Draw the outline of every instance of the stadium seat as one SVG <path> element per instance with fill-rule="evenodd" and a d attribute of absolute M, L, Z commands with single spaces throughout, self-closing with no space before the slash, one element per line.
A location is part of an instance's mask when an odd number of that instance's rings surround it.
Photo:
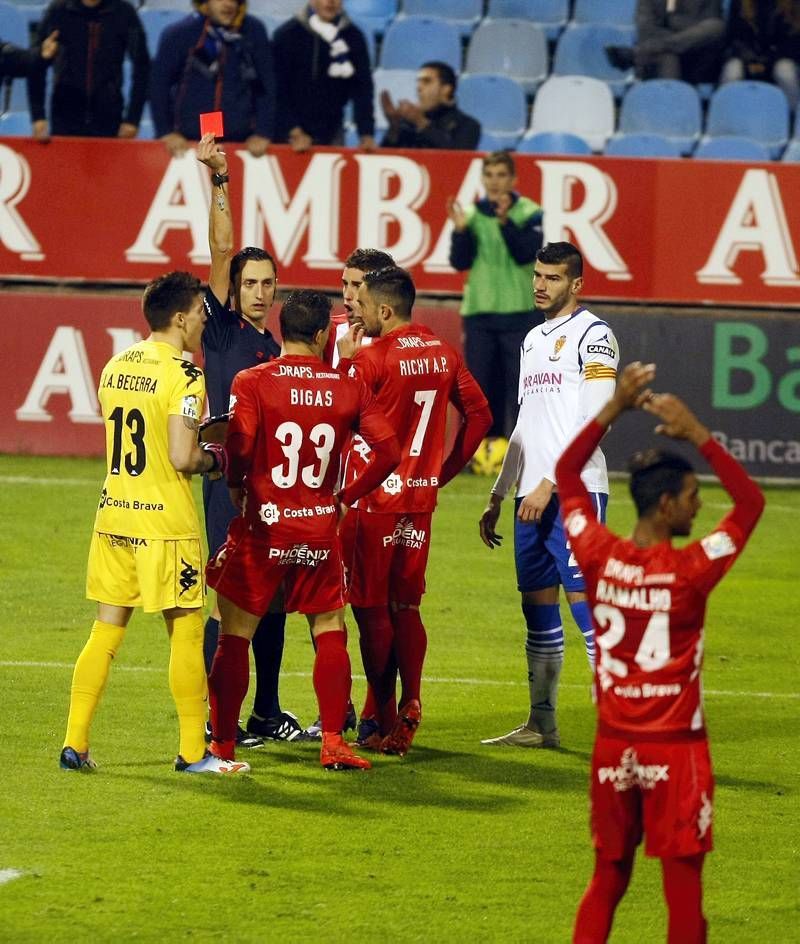
<path fill-rule="evenodd" d="M 494 74 L 505 75 L 518 81 L 528 94 L 533 94 L 548 74 L 548 56 L 546 36 L 542 28 L 526 21 L 513 19 L 495 20 L 484 20 L 478 27 L 472 37 L 467 51 L 465 73 L 474 74 Z"/>
<path fill-rule="evenodd" d="M 615 116 L 613 95 L 607 84 L 596 78 L 583 76 L 553 76 L 542 85 L 535 98 L 532 110 L 530 132 L 564 132 L 577 135 L 585 139 L 595 151 L 601 151 L 614 130 Z"/>
<path fill-rule="evenodd" d="M 605 45 L 629 46 L 633 45 L 633 32 L 616 26 L 599 24 L 570 25 L 561 35 L 556 46 L 552 71 L 552 75 L 586 75 L 600 79 L 609 84 L 616 98 L 621 97 L 627 87 L 633 79 L 633 69 L 621 70 L 611 65 L 605 53 Z"/>
<path fill-rule="evenodd" d="M 15 4 L 0 0 L 0 34 L 4 43 L 9 43 L 26 48 L 30 45 L 29 38 L 28 21 Z"/>
<path fill-rule="evenodd" d="M 657 134 L 646 133 L 618 134 L 607 143 L 605 150 L 607 156 L 678 158 L 682 157 L 682 150 L 676 141 Z"/>
<path fill-rule="evenodd" d="M 348 16 L 360 25 L 369 26 L 374 35 L 382 35 L 397 13 L 398 5 L 398 0 L 347 0 L 346 9 Z"/>
<path fill-rule="evenodd" d="M 156 54 L 160 37 L 164 29 L 183 19 L 188 15 L 187 11 L 167 9 L 145 9 L 139 10 L 139 16 L 146 35 L 148 47 L 151 57 Z"/>
<path fill-rule="evenodd" d="M 527 127 L 527 104 L 524 91 L 514 80 L 503 76 L 489 75 L 465 75 L 459 83 L 457 90 L 458 108 L 480 121 L 483 131 L 490 133 L 498 140 L 504 142 L 498 147 L 513 147 Z"/>
<path fill-rule="evenodd" d="M 416 102 L 417 98 L 416 87 L 416 70 L 390 70 L 379 68 L 374 71 L 373 76 L 375 103 L 375 122 L 377 130 L 384 130 L 389 126 L 379 100 L 384 89 L 389 92 L 396 105 L 401 98 Z M 351 106 L 347 106 L 350 114 Z"/>
<path fill-rule="evenodd" d="M 517 145 L 517 151 L 522 153 L 592 155 L 592 149 L 589 143 L 579 136 L 571 133 L 545 132 L 534 133 L 528 132 Z"/>
<path fill-rule="evenodd" d="M 800 139 L 795 138 L 790 141 L 782 157 L 782 161 L 796 163 L 800 162 Z"/>
<path fill-rule="evenodd" d="M 519 137 L 511 138 L 505 135 L 501 136 L 493 132 L 482 130 L 478 145 L 476 150 L 488 152 L 503 150 L 515 150 Z"/>
<path fill-rule="evenodd" d="M 702 118 L 700 98 L 694 87 L 682 81 L 667 79 L 655 79 L 636 83 L 630 87 L 622 102 L 619 118 L 619 132 L 626 134 L 654 134 L 665 137 L 678 144 L 682 153 L 689 154 L 695 146 L 701 134 Z"/>
<path fill-rule="evenodd" d="M 575 24 L 610 24 L 633 28 L 635 23 L 636 0 L 575 0 L 574 10 L 572 19 Z"/>
<path fill-rule="evenodd" d="M 140 9 L 168 9 L 181 11 L 185 15 L 192 10 L 181 0 L 145 0 Z M 248 8 L 252 5 L 248 2 Z M 248 12 L 254 12 L 249 9 Z"/>
<path fill-rule="evenodd" d="M 731 160 L 765 162 L 770 162 L 770 153 L 767 147 L 763 143 L 750 138 L 731 136 L 720 136 L 722 137 L 707 138 L 701 141 L 693 156 L 698 159 L 717 160 Z"/>
<path fill-rule="evenodd" d="M 402 16 L 423 16 L 441 19 L 456 26 L 463 37 L 469 37 L 481 19 L 483 12 L 483 0 L 403 0 Z M 348 11 L 351 6 L 348 2 Z"/>
<path fill-rule="evenodd" d="M 10 112 L 0 117 L 0 136 L 30 136 L 32 132 L 32 128 L 30 116 L 27 112 Z"/>
<path fill-rule="evenodd" d="M 785 146 L 789 137 L 789 107 L 784 93 L 777 87 L 766 82 L 736 81 L 721 86 L 712 94 L 709 104 L 706 126 L 706 137 L 733 136 L 753 139 L 764 144 L 772 157 L 777 158 Z"/>
<path fill-rule="evenodd" d="M 457 27 L 442 20 L 425 17 L 403 17 L 392 21 L 384 36 L 380 57 L 380 66 L 385 69 L 418 69 L 423 62 L 431 60 L 443 61 L 450 65 L 457 73 L 461 71 L 461 37 Z"/>
<path fill-rule="evenodd" d="M 569 20 L 569 0 L 489 0 L 487 17 L 494 19 L 514 19 L 527 20 L 544 29 L 548 40 L 555 41 Z"/>
<path fill-rule="evenodd" d="M 8 112 L 20 112 L 27 113 L 28 109 L 27 86 L 25 78 L 15 78 L 11 84 L 11 94 L 9 99 Z M 0 102 L 4 103 L 4 97 L 5 91 L 0 92 Z"/>

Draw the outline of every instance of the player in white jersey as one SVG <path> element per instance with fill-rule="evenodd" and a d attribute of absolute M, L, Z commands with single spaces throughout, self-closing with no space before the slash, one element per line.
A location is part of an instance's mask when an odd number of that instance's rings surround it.
<path fill-rule="evenodd" d="M 563 527 L 555 485 L 555 465 L 562 452 L 589 418 L 597 414 L 614 392 L 619 353 L 616 340 L 608 324 L 583 307 L 578 299 L 583 286 L 581 253 L 573 244 L 562 242 L 548 244 L 538 253 L 533 280 L 536 307 L 545 314 L 545 322 L 530 331 L 522 344 L 519 394 L 520 412 L 502 468 L 480 521 L 480 537 L 490 549 L 501 544 L 502 538 L 496 531 L 502 501 L 512 484 L 517 484 L 514 539 L 516 572 L 527 629 L 526 646 L 531 711 L 526 722 L 504 736 L 483 740 L 483 744 L 528 747 L 558 747 L 560 742 L 556 718 L 557 687 L 564 655 L 564 637 L 559 605 L 559 586 L 563 586 L 573 617 L 583 635 L 591 669 L 594 665 L 594 640 L 583 575 L 572 554 Z M 583 480 L 594 501 L 599 521 L 604 521 L 609 491 L 605 459 L 598 447 L 583 472 Z"/>

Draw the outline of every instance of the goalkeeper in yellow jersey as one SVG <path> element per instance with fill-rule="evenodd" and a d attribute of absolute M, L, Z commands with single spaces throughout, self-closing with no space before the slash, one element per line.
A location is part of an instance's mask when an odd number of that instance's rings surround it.
<path fill-rule="evenodd" d="M 98 390 L 105 430 L 107 470 L 96 517 L 87 567 L 87 597 L 98 602 L 96 621 L 74 668 L 67 731 L 59 765 L 66 770 L 92 770 L 96 765 L 88 752 L 91 722 L 108 679 L 111 661 L 120 647 L 134 607 L 141 606 L 145 612 L 162 611 L 170 640 L 169 682 L 179 718 L 180 746 L 174 769 L 189 773 L 233 773 L 249 771 L 248 765 L 223 761 L 206 753 L 204 740 L 207 688 L 202 649 L 204 588 L 200 528 L 190 486 L 192 473 L 224 474 L 227 459 L 222 445 L 198 442 L 197 428 L 205 397 L 204 373 L 182 354 L 199 350 L 206 317 L 201 282 L 189 273 L 173 272 L 152 281 L 145 290 L 141 307 L 152 333 L 145 339 L 113 357 L 103 369 Z"/>

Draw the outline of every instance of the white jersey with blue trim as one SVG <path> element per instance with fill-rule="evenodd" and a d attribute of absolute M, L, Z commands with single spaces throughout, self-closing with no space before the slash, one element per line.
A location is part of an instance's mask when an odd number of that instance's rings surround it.
<path fill-rule="evenodd" d="M 522 345 L 519 390 L 520 411 L 512 439 L 518 440 L 521 450 L 517 496 L 522 497 L 532 491 L 545 477 L 555 484 L 555 465 L 564 449 L 588 420 L 599 412 L 614 393 L 619 355 L 618 344 L 608 324 L 582 306 L 569 315 L 546 321 L 528 332 Z M 608 492 L 608 478 L 605 457 L 598 447 L 583 471 L 582 479 L 590 492 Z"/>

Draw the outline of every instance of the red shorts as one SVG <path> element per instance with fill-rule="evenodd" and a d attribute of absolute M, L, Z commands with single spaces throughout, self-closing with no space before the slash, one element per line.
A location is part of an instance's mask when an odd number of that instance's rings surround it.
<path fill-rule="evenodd" d="M 252 532 L 242 518 L 232 521 L 226 542 L 208 563 L 206 570 L 207 584 L 238 607 L 258 617 L 265 613 L 279 588 L 283 588 L 285 612 L 318 613 L 341 609 L 345 604 L 344 569 L 338 540 L 324 542 L 275 544 L 266 537 Z"/>
<path fill-rule="evenodd" d="M 709 852 L 712 848 L 712 810 L 714 782 L 707 740 L 676 742 L 637 742 L 598 735 L 593 752 L 591 782 L 591 825 L 594 847 L 603 857 L 613 861 L 630 857 L 645 834 L 645 851 L 647 855 L 663 858 L 682 857 Z"/>
<path fill-rule="evenodd" d="M 352 538 L 353 548 L 349 590 L 350 604 L 360 607 L 380 606 L 392 602 L 418 606 L 425 590 L 425 573 L 430 547 L 431 513 L 371 513 L 352 508 L 347 517 L 354 515 Z"/>

